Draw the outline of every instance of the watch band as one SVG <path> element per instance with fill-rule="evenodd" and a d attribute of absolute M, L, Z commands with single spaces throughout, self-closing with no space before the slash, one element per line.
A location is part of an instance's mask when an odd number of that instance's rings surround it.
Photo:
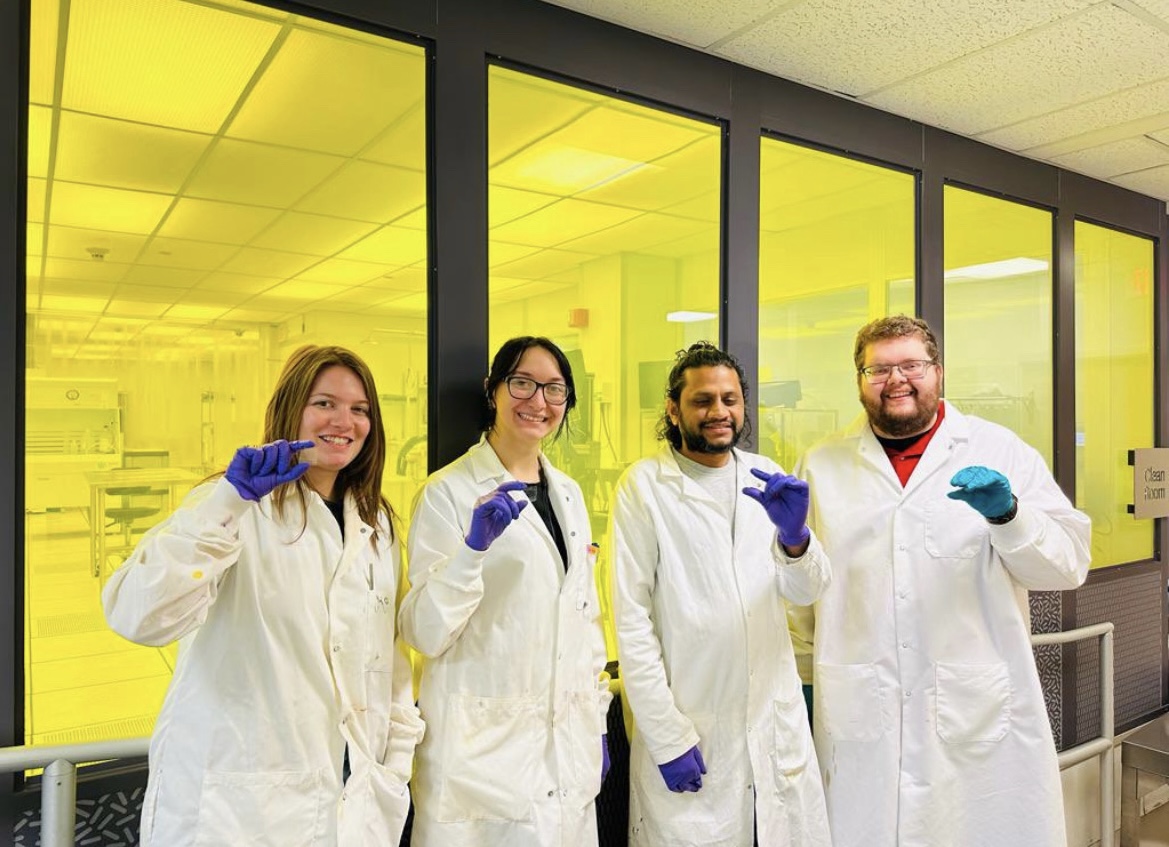
<path fill-rule="evenodd" d="M 1004 525 L 1016 518 L 1018 511 L 1018 498 L 1012 493 L 1012 502 L 1011 506 L 1006 513 L 997 517 L 986 519 L 989 524 L 994 525 Z"/>

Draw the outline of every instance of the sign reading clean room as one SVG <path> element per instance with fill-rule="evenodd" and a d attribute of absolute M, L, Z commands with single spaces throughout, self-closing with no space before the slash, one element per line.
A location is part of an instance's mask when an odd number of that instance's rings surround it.
<path fill-rule="evenodd" d="M 1134 472 L 1134 506 L 1132 511 L 1136 519 L 1169 517 L 1169 448 L 1144 448 L 1130 451 Z"/>

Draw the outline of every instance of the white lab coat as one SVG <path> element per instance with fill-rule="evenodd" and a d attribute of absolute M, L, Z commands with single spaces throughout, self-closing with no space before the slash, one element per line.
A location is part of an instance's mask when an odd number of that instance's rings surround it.
<path fill-rule="evenodd" d="M 400 554 L 383 519 L 376 550 L 350 496 L 344 505 L 345 543 L 335 519 L 316 492 L 309 492 L 305 531 L 298 498 L 289 497 L 283 521 L 274 515 L 270 496 L 256 503 L 242 499 L 226 479 L 197 487 L 171 517 L 151 530 L 105 587 L 103 601 L 109 626 L 131 641 L 158 646 L 182 638 L 174 675 L 156 724 L 150 750 L 148 787 L 143 804 L 141 844 L 159 847 L 206 847 L 242 844 L 281 847 L 385 847 L 399 842 L 409 805 L 408 781 L 414 747 L 424 730 L 413 701 L 410 665 L 394 633 Z M 342 789 L 342 762 L 346 743 L 353 774 Z"/>
<path fill-rule="evenodd" d="M 628 468 L 618 485 L 613 512 L 615 615 L 621 679 L 637 727 L 631 745 L 630 845 L 751 847 L 753 817 L 757 822 L 759 844 L 769 847 L 827 847 L 830 843 L 821 784 L 786 621 L 784 598 L 805 605 L 819 596 L 831 579 L 828 560 L 814 535 L 804 556 L 792 561 L 776 543 L 776 531 L 760 504 L 740 494 L 733 527 L 705 489 L 682 472 L 669 448 Z M 698 745 L 708 771 L 698 793 L 670 793 L 657 767 Z M 736 489 L 763 486 L 749 471 L 753 466 L 774 474 L 781 469 L 767 458 L 735 450 Z"/>
<path fill-rule="evenodd" d="M 850 428 L 812 448 L 799 467 L 812 492 L 811 523 L 832 559 L 835 581 L 815 606 L 814 666 L 815 730 L 835 847 L 1066 847 L 1060 778 L 1053 740 L 1030 643 L 1027 590 L 1073 589 L 1085 581 L 1089 560 L 1090 519 L 1074 509 L 1053 480 L 1041 456 L 1006 428 L 961 413 L 948 404 L 944 419 L 904 489 L 863 414 Z M 947 498 L 952 474 L 972 464 L 1003 472 L 1018 498 L 1018 516 L 1008 524 L 993 527 L 966 503 Z"/>
<path fill-rule="evenodd" d="M 484 553 L 469 548 L 464 540 L 476 500 L 512 478 L 485 439 L 451 464 L 431 476 L 420 495 L 409 530 L 410 590 L 399 613 L 402 634 L 425 659 L 419 703 L 430 730 L 418 750 L 413 847 L 553 847 L 588 847 L 597 843 L 594 800 L 599 791 L 609 690 L 588 516 L 579 486 L 540 457 L 569 556 L 567 574 L 554 540 L 531 504 Z"/>

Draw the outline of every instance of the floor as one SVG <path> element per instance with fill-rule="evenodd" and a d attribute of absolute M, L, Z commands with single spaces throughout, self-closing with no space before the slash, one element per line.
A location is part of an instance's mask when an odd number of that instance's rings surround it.
<path fill-rule="evenodd" d="M 39 745 L 70 743 L 149 735 L 172 672 L 176 647 L 148 648 L 128 642 L 108 629 L 102 612 L 99 579 L 92 575 L 89 522 L 84 508 L 26 514 L 26 698 L 26 743 Z M 106 568 L 117 567 L 117 555 L 110 557 Z"/>

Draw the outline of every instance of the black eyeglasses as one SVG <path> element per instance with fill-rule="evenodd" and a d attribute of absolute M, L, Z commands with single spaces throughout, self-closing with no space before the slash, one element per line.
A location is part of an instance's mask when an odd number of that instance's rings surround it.
<path fill-rule="evenodd" d="M 566 403 L 571 392 L 569 388 L 565 383 L 557 382 L 542 383 L 526 377 L 518 376 L 510 376 L 505 381 L 510 395 L 513 399 L 522 400 L 529 399 L 535 395 L 536 391 L 542 389 L 544 398 L 547 403 L 558 406 Z"/>
<path fill-rule="evenodd" d="M 937 363 L 932 360 L 907 360 L 897 364 L 876 364 L 858 369 L 858 373 L 862 374 L 870 384 L 881 384 L 887 382 L 894 370 L 899 371 L 906 380 L 917 380 L 923 378 L 928 368 Z"/>

